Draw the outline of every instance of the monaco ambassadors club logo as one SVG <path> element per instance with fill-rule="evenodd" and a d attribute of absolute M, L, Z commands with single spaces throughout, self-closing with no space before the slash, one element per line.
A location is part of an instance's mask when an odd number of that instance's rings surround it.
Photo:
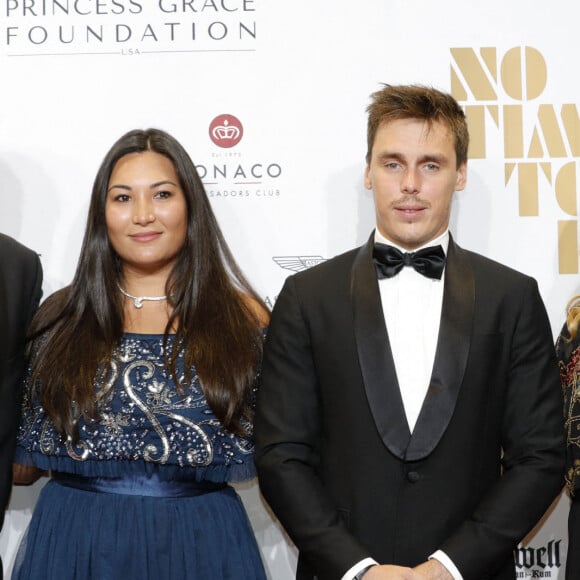
<path fill-rule="evenodd" d="M 233 147 L 239 143 L 243 136 L 243 127 L 239 119 L 232 115 L 228 114 L 222 114 L 213 119 L 209 128 L 209 134 L 213 143 L 222 148 L 229 148 Z"/>
<path fill-rule="evenodd" d="M 196 164 L 196 168 L 210 198 L 233 199 L 239 200 L 253 198 L 264 199 L 278 199 L 282 193 L 279 184 L 283 173 L 282 164 L 277 160 L 270 159 L 277 149 L 268 143 L 262 149 L 267 151 L 267 158 L 258 151 L 255 141 L 256 137 L 268 134 L 259 125 L 264 121 L 260 118 L 253 118 L 251 124 L 230 113 L 221 113 L 213 118 L 208 124 L 208 136 L 215 148 L 210 150 L 211 159 L 204 163 Z M 245 127 L 250 124 L 250 131 L 246 132 Z"/>

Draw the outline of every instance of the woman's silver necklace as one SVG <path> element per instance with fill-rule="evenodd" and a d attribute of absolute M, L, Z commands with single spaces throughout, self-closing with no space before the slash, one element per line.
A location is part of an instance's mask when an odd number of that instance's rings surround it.
<path fill-rule="evenodd" d="M 119 291 L 125 296 L 133 300 L 133 304 L 135 308 L 140 309 L 143 307 L 143 301 L 162 301 L 167 299 L 167 295 L 161 296 L 135 296 L 131 294 L 126 291 L 118 284 Z"/>

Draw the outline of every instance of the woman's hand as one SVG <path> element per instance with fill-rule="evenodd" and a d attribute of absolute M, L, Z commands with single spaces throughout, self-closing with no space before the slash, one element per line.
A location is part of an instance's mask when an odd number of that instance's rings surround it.
<path fill-rule="evenodd" d="M 34 466 L 28 466 L 20 464 L 14 463 L 13 466 L 13 485 L 30 485 L 38 480 L 41 476 L 45 476 L 46 472 Z"/>

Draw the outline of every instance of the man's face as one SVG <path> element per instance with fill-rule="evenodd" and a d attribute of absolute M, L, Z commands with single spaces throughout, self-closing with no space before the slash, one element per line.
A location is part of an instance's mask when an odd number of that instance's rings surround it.
<path fill-rule="evenodd" d="M 376 133 L 371 153 L 371 158 L 365 172 L 365 186 L 373 191 L 378 231 L 387 239 L 408 250 L 413 250 L 433 240 L 448 228 L 453 192 L 464 189 L 466 181 L 466 162 L 457 167 L 453 137 L 447 126 L 439 122 L 434 122 L 430 125 L 423 120 L 413 119 L 393 120 L 380 126 Z"/>

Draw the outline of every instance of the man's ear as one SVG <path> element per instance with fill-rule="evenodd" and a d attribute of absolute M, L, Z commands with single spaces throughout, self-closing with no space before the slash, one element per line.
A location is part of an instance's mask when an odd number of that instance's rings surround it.
<path fill-rule="evenodd" d="M 367 164 L 365 169 L 364 178 L 364 185 L 366 189 L 371 190 L 372 188 L 372 181 L 370 177 L 370 168 L 368 164 Z"/>
<path fill-rule="evenodd" d="M 460 191 L 464 189 L 466 185 L 467 175 L 467 162 L 465 161 L 458 167 L 457 172 L 457 177 L 455 187 L 455 191 Z"/>

